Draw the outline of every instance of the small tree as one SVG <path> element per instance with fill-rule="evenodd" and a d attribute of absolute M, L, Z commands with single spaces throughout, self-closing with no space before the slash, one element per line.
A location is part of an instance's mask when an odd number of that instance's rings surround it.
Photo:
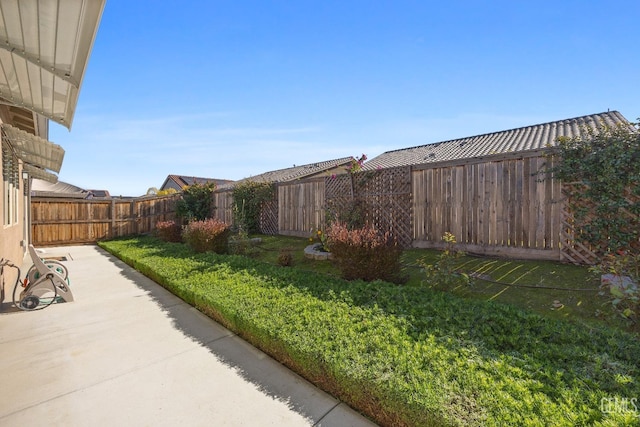
<path fill-rule="evenodd" d="M 273 199 L 275 190 L 273 183 L 260 183 L 249 180 L 236 184 L 233 189 L 233 203 L 234 223 L 243 231 L 247 233 L 255 233 L 260 231 L 260 214 L 264 203 Z"/>
<path fill-rule="evenodd" d="M 177 190 L 173 188 L 167 188 L 169 189 L 161 190 L 157 191 L 156 195 L 161 196 L 168 195 L 177 193 Z"/>
<path fill-rule="evenodd" d="M 176 209 L 176 216 L 186 222 L 196 220 L 200 221 L 211 218 L 213 209 L 214 209 L 212 195 L 216 187 L 214 182 L 202 184 L 197 183 L 183 188 L 182 198 L 177 202 Z"/>

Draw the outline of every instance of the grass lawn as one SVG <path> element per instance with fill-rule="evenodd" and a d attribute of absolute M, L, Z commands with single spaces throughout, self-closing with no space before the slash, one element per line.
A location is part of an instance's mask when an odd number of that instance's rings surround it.
<path fill-rule="evenodd" d="M 585 291 L 518 288 L 497 283 L 536 286 L 585 288 L 594 287 L 585 268 L 551 263 L 498 260 L 467 257 L 459 259 L 462 270 L 484 275 L 472 286 L 443 292 L 426 281 L 418 266 L 421 259 L 436 260 L 438 252 L 410 249 L 402 257 L 409 280 L 404 286 L 385 282 L 343 281 L 331 262 L 305 259 L 302 251 L 309 241 L 298 238 L 262 236 L 262 244 L 250 250 L 250 256 L 198 254 L 182 243 L 167 243 L 151 237 L 140 237 L 101 242 L 101 246 L 322 388 L 384 426 L 511 426 L 640 425 L 640 419 L 632 404 L 640 397 L 640 340 L 620 327 L 610 327 L 592 314 L 601 304 Z M 278 267 L 277 258 L 284 249 L 294 257 L 294 267 Z"/>
<path fill-rule="evenodd" d="M 513 260 L 497 258 L 466 256 L 459 260 L 459 269 L 475 276 L 471 285 L 446 290 L 460 297 L 504 303 L 535 312 L 548 317 L 569 319 L 579 322 L 605 323 L 626 330 L 629 325 L 612 311 L 610 301 L 598 294 L 599 279 L 589 272 L 588 267 L 548 261 Z M 294 266 L 298 268 L 338 276 L 340 272 L 331 261 L 319 261 L 305 258 L 302 251 L 309 243 L 308 239 L 293 237 L 260 235 L 262 242 L 249 254 L 254 258 L 277 265 L 278 254 L 283 250 L 290 251 L 294 259 Z M 421 263 L 431 264 L 436 261 L 441 252 L 436 250 L 418 249 L 404 250 L 402 258 L 403 273 L 410 277 L 407 285 L 433 286 L 426 282 Z"/>

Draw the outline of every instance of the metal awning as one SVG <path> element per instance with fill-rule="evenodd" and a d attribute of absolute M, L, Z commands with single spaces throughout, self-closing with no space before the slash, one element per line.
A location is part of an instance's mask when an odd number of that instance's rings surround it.
<path fill-rule="evenodd" d="M 59 172 L 61 168 L 65 151 L 61 146 L 7 124 L 2 124 L 2 136 L 8 140 L 16 156 L 25 163 L 50 174 L 50 171 Z M 35 173 L 41 173 L 37 169 Z"/>
<path fill-rule="evenodd" d="M 23 171 L 28 173 L 29 177 L 35 178 L 53 183 L 58 183 L 58 177 L 54 174 L 42 168 L 25 163 L 23 166 Z"/>
<path fill-rule="evenodd" d="M 79 91 L 90 53 L 97 31 L 106 0 L 0 0 L 0 102 L 6 103 L 31 110 L 65 126 L 70 129 L 75 111 Z"/>

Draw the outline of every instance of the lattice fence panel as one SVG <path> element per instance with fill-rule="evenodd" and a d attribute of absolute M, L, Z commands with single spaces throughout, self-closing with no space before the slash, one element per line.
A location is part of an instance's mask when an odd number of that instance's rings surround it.
<path fill-rule="evenodd" d="M 278 223 L 278 203 L 276 199 L 274 199 L 263 203 L 260 213 L 260 230 L 263 234 L 272 235 L 277 235 L 279 230 Z"/>
<path fill-rule="evenodd" d="M 355 173 L 351 175 L 341 175 L 334 178 L 326 178 L 326 200 L 327 208 L 331 215 L 348 210 L 356 203 L 360 205 L 359 214 L 364 222 L 371 225 L 384 232 L 389 232 L 402 247 L 411 247 L 412 239 L 412 226 L 411 171 L 410 167 L 400 167 Z"/>
<path fill-rule="evenodd" d="M 597 262 L 599 258 L 590 245 L 582 243 L 576 239 L 575 221 L 572 214 L 566 205 L 561 212 L 561 223 L 560 240 L 561 256 L 563 260 L 576 264 L 583 265 L 591 265 Z"/>
<path fill-rule="evenodd" d="M 575 185 L 563 183 L 563 192 L 566 198 L 564 207 L 561 214 L 561 229 L 560 238 L 561 254 L 563 259 L 576 264 L 585 264 L 590 265 L 598 262 L 606 250 L 607 245 L 604 241 L 599 244 L 592 244 L 587 241 L 586 237 L 581 236 L 579 224 L 576 224 L 576 220 L 573 212 L 586 211 L 584 221 L 589 222 L 598 218 L 595 210 L 595 206 L 586 200 L 579 200 L 575 198 L 571 198 L 571 194 L 579 193 L 581 189 Z M 640 216 L 622 208 L 619 214 L 624 216 L 629 227 L 636 229 L 640 226 Z M 640 196 L 636 195 L 631 189 L 625 189 L 625 198 L 629 204 L 636 204 L 640 202 Z M 631 247 L 636 250 L 640 249 L 640 241 L 636 242 L 632 242 Z"/>

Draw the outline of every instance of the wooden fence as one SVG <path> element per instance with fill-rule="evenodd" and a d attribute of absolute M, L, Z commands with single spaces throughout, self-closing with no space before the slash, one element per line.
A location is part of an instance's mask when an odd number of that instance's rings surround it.
<path fill-rule="evenodd" d="M 534 152 L 489 156 L 484 158 L 435 163 L 362 172 L 357 174 L 301 180 L 277 185 L 278 210 L 278 234 L 308 236 L 311 229 L 324 226 L 328 215 L 335 216 L 350 209 L 363 221 L 391 234 L 402 247 L 444 248 L 443 235 L 448 231 L 456 236 L 458 248 L 472 253 L 523 258 L 560 260 L 562 246 L 560 241 L 561 219 L 564 204 L 560 182 L 542 174 L 547 167 L 552 167 L 553 159 L 546 158 L 544 150 Z M 564 236 L 564 248 L 572 246 Z"/>
<path fill-rule="evenodd" d="M 325 220 L 325 191 L 326 187 L 325 178 L 314 178 L 286 183 L 281 183 L 277 185 L 277 230 L 278 234 L 306 237 L 319 228 L 324 228 Z"/>
<path fill-rule="evenodd" d="M 414 167 L 412 173 L 413 210 L 414 220 L 413 233 L 414 247 L 444 247 L 442 237 L 446 231 L 456 236 L 459 249 L 479 254 L 502 255 L 516 258 L 561 259 L 559 240 L 563 199 L 560 182 L 542 174 L 546 167 L 553 167 L 552 160 L 539 151 L 508 156 L 493 156 L 489 158 L 418 166 Z"/>
<path fill-rule="evenodd" d="M 31 239 L 35 246 L 67 245 L 93 243 L 101 239 L 111 238 L 129 235 L 147 233 L 153 230 L 158 221 L 175 219 L 175 203 L 181 195 L 174 195 L 155 197 L 145 197 L 133 199 L 93 199 L 89 200 L 50 198 L 31 198 Z"/>
<path fill-rule="evenodd" d="M 413 217 L 412 210 L 412 182 L 411 167 L 406 166 L 362 172 L 352 175 L 348 174 L 326 179 L 326 207 L 332 216 L 347 222 L 362 222 L 372 225 L 380 231 L 389 233 L 400 246 L 409 247 L 413 241 L 412 230 Z"/>
<path fill-rule="evenodd" d="M 233 224 L 233 198 L 231 189 L 227 189 L 214 192 L 212 196 L 213 200 L 212 201 L 214 208 L 212 215 L 215 218 L 228 224 Z"/>
<path fill-rule="evenodd" d="M 594 263 L 597 259 L 596 254 L 578 241 L 560 182 L 541 173 L 555 162 L 542 151 L 494 155 L 483 158 L 434 163 L 327 177 L 311 178 L 276 184 L 275 198 L 264 205 L 260 219 L 260 226 L 263 233 L 307 237 L 313 229 L 323 228 L 332 217 L 356 207 L 362 220 L 392 235 L 402 247 L 443 248 L 442 236 L 447 232 L 456 236 L 458 248 L 472 253 L 519 258 L 562 260 L 577 263 Z M 151 232 L 157 221 L 175 218 L 175 202 L 181 195 L 124 200 L 32 199 L 32 241 L 37 245 L 55 245 L 89 243 L 105 238 Z M 213 216 L 229 224 L 233 223 L 232 190 L 224 189 L 213 193 Z"/>
<path fill-rule="evenodd" d="M 361 215 L 361 220 L 391 234 L 402 247 L 441 248 L 445 245 L 441 237 L 448 231 L 456 236 L 458 248 L 473 253 L 523 258 L 562 260 L 562 252 L 575 247 L 571 238 L 573 232 L 565 227 L 562 215 L 566 211 L 560 182 L 541 174 L 545 169 L 554 165 L 545 150 L 488 156 L 479 158 L 392 168 L 329 177 L 311 178 L 276 184 L 276 200 L 264 208 L 261 217 L 261 228 L 264 233 L 308 237 L 313 230 L 324 227 L 330 218 L 352 209 L 351 215 Z M 224 190 L 213 193 L 214 217 L 232 223 L 232 191 Z"/>

